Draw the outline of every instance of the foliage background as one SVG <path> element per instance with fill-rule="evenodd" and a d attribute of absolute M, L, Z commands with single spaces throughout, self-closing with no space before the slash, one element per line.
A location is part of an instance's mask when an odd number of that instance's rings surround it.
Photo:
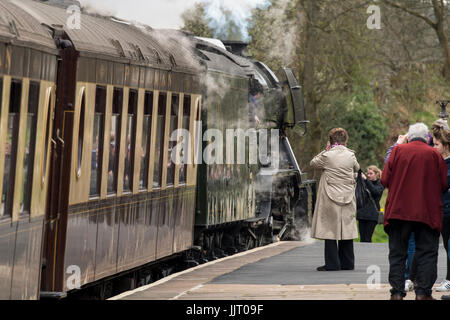
<path fill-rule="evenodd" d="M 440 109 L 436 103 L 437 99 L 450 99 L 450 50 L 447 42 L 450 32 L 450 3 L 442 0 L 348 0 L 331 1 L 327 0 L 268 0 L 261 6 L 254 9 L 251 16 L 246 22 L 248 29 L 242 32 L 242 21 L 235 21 L 231 11 L 224 12 L 221 24 L 208 14 L 208 7 L 213 0 L 204 0 L 183 16 L 186 30 L 198 36 L 214 37 L 226 40 L 241 40 L 249 43 L 249 53 L 255 59 L 263 62 L 275 71 L 284 66 L 292 68 L 302 86 L 307 117 L 310 121 L 306 137 L 293 130 L 287 133 L 302 170 L 311 178 L 318 179 L 318 173 L 310 169 L 309 163 L 313 156 L 325 147 L 329 130 L 335 127 L 344 127 L 349 133 L 349 147 L 355 151 L 362 168 L 375 163 L 382 170 L 385 152 L 396 140 L 398 135 L 406 133 L 410 124 L 421 121 L 430 126 L 437 119 Z M 369 29 L 367 22 L 373 12 L 368 11 L 370 5 L 376 5 L 380 10 L 380 29 Z M 381 241 L 386 237 L 378 225 L 376 237 Z"/>

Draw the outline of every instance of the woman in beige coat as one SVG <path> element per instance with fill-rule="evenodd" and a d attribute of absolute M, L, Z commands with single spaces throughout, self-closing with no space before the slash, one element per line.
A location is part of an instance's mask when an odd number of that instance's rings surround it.
<path fill-rule="evenodd" d="M 355 156 L 354 152 L 346 147 L 348 135 L 345 129 L 339 128 L 335 128 L 330 131 L 328 144 L 326 149 L 316 156 L 310 163 L 313 168 L 322 170 L 322 174 L 320 180 L 317 195 L 317 199 L 312 224 L 311 235 L 312 237 L 325 240 L 325 265 L 317 268 L 318 271 L 348 270 L 354 270 L 354 260 L 353 239 L 357 238 L 358 234 L 356 220 L 356 206 L 355 189 L 356 183 L 355 176 L 360 167 Z"/>

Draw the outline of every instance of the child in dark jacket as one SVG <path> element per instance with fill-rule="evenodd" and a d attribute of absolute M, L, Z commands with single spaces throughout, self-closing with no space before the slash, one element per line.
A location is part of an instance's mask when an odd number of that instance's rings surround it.
<path fill-rule="evenodd" d="M 381 170 L 375 166 L 372 165 L 367 168 L 367 177 L 362 173 L 362 178 L 364 179 L 365 185 L 371 196 L 371 200 L 363 207 L 357 211 L 357 219 L 359 223 L 360 239 L 361 242 L 372 242 L 372 236 L 375 228 L 378 222 L 378 217 L 380 209 L 380 200 L 382 196 L 384 189 L 380 181 L 381 174 Z"/>

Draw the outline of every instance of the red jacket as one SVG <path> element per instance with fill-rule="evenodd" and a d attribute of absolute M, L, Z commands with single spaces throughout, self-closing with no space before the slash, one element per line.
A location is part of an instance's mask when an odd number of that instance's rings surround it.
<path fill-rule="evenodd" d="M 433 229 L 441 231 L 442 225 L 443 208 L 442 201 L 442 194 L 447 188 L 447 167 L 445 162 L 439 152 L 425 143 L 420 141 L 413 141 L 407 144 L 402 144 L 397 146 L 393 149 L 388 161 L 386 164 L 382 173 L 381 182 L 389 190 L 385 208 L 384 227 L 388 225 L 390 219 L 395 219 L 421 222 L 427 224 Z"/>

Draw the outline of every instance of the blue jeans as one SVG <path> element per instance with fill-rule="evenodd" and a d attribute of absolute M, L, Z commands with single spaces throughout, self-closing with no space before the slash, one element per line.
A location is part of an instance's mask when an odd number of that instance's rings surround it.
<path fill-rule="evenodd" d="M 415 248 L 415 243 L 414 236 L 414 232 L 412 232 L 408 243 L 408 255 L 406 265 L 405 275 L 405 279 L 408 279 L 411 267 L 413 256 L 414 258 Z"/>

